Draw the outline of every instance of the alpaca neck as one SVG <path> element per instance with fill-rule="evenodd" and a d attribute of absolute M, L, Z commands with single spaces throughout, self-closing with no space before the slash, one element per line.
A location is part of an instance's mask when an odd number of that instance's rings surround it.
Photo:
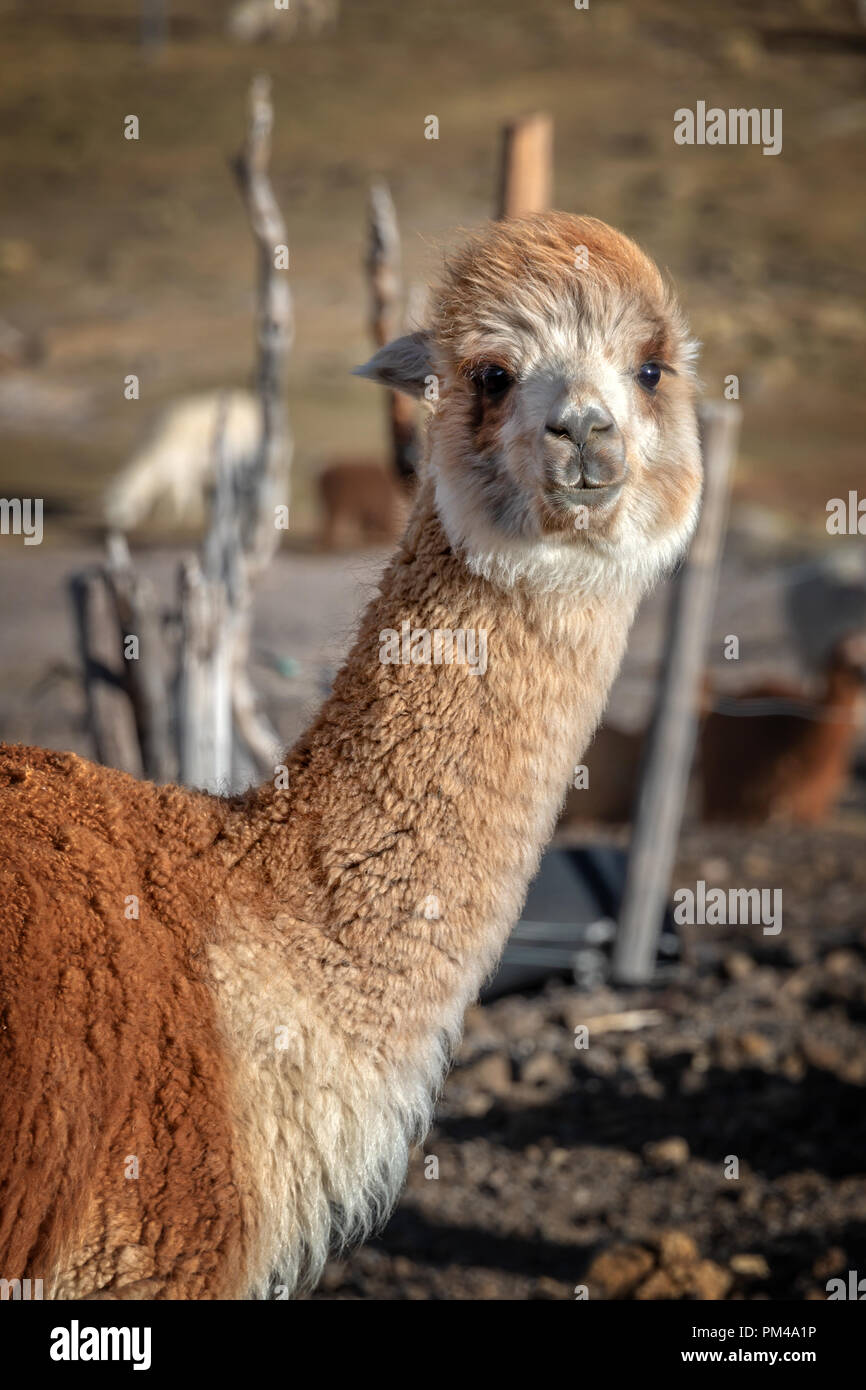
<path fill-rule="evenodd" d="M 464 1008 L 495 963 L 519 911 L 573 774 L 594 731 L 623 653 L 638 594 L 611 602 L 502 590 L 470 572 L 451 548 L 437 515 L 429 485 L 421 490 L 406 536 L 362 622 L 358 638 L 319 716 L 288 756 L 288 790 L 260 789 L 253 813 L 255 844 L 245 856 L 272 885 L 277 912 L 296 923 L 316 924 L 316 950 L 303 952 L 304 988 L 318 993 L 323 1008 L 334 1011 L 357 1042 L 396 1057 L 435 1030 L 457 1034 Z M 445 664 L 449 641 L 435 633 L 466 642 L 467 659 Z"/>

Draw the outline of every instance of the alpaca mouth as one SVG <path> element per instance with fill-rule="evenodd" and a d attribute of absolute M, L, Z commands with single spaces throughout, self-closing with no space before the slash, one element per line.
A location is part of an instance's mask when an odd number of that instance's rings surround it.
<path fill-rule="evenodd" d="M 615 483 L 591 486 L 583 484 L 573 485 L 561 484 L 547 491 L 545 498 L 549 506 L 555 511 L 573 512 L 579 507 L 601 508 L 616 501 L 622 490 L 624 479 Z"/>

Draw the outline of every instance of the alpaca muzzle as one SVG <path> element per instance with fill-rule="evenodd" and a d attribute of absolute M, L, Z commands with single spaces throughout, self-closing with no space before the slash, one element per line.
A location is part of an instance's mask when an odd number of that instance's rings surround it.
<path fill-rule="evenodd" d="M 609 500 L 624 482 L 627 471 L 624 440 L 613 418 L 604 406 L 594 403 L 581 407 L 569 402 L 550 416 L 545 429 L 550 458 L 549 477 L 551 487 L 561 500 L 574 504 L 591 505 Z"/>

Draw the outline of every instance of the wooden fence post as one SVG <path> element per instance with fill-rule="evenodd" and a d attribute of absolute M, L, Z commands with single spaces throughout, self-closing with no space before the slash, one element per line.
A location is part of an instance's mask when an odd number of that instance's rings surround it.
<path fill-rule="evenodd" d="M 224 587 L 207 581 L 196 558 L 192 557 L 181 564 L 179 592 L 181 621 L 178 717 L 179 780 L 186 785 L 224 794 L 231 789 L 232 765 L 232 739 L 230 685 L 231 661 Z"/>
<path fill-rule="evenodd" d="M 108 590 L 112 598 L 119 630 L 122 679 L 131 704 L 137 732 L 144 778 L 160 783 L 168 781 L 175 773 L 171 741 L 168 692 L 163 669 L 163 642 L 156 602 L 151 586 L 136 573 L 132 565 L 125 537 L 118 532 L 108 537 L 108 559 L 104 571 Z M 139 647 L 137 658 L 129 657 L 125 650 L 126 641 L 134 636 Z"/>
<path fill-rule="evenodd" d="M 553 121 L 549 114 L 540 112 L 518 119 L 504 128 L 498 200 L 496 216 L 500 219 L 526 216 L 533 213 L 547 211 L 550 207 L 552 195 L 553 143 Z"/>
<path fill-rule="evenodd" d="M 269 174 L 273 117 L 269 78 L 259 75 L 253 81 L 250 93 L 250 121 L 245 145 L 232 164 L 246 207 L 258 253 L 257 382 L 262 414 L 261 444 L 256 468 L 249 478 L 234 478 L 234 504 L 241 516 L 228 592 L 232 643 L 230 674 L 234 725 L 261 772 L 272 772 L 281 755 L 281 740 L 258 707 L 250 678 L 251 582 L 274 557 L 280 534 L 276 526 L 275 504 L 288 504 L 292 444 L 285 403 L 285 371 L 294 331 L 292 299 L 288 279 L 288 251 L 286 225 L 275 198 Z"/>
<path fill-rule="evenodd" d="M 269 77 L 258 75 L 251 84 L 249 126 L 245 145 L 231 164 L 245 203 L 258 254 L 257 352 L 258 356 L 256 377 L 262 412 L 261 444 L 255 473 L 245 483 L 243 543 L 250 568 L 258 572 L 268 564 L 276 550 L 279 534 L 275 526 L 274 503 L 288 501 L 288 474 L 292 449 L 285 404 L 285 366 L 293 337 L 293 309 L 288 277 L 288 252 L 286 226 L 274 195 L 268 170 L 273 122 Z"/>
<path fill-rule="evenodd" d="M 164 45 L 168 32 L 167 8 L 169 0 L 140 0 L 140 40 L 142 48 L 150 55 L 156 55 Z"/>
<path fill-rule="evenodd" d="M 395 208 L 387 185 L 380 183 L 371 186 L 369 208 L 369 240 L 366 266 L 371 292 L 371 334 L 376 348 L 384 346 L 400 333 L 400 300 L 401 296 L 400 241 Z M 414 402 L 403 393 L 390 389 L 386 393 L 386 405 L 394 471 L 399 480 L 406 481 L 414 478 L 417 453 L 417 434 Z"/>
<path fill-rule="evenodd" d="M 700 520 L 686 561 L 675 582 L 661 676 L 640 782 L 625 886 L 613 958 L 612 977 L 620 984 L 641 984 L 651 980 L 671 878 L 696 737 L 699 685 L 704 664 L 726 522 L 730 471 L 736 450 L 741 412 L 736 405 L 708 402 L 701 411 L 704 489 Z"/>
<path fill-rule="evenodd" d="M 135 776 L 142 776 L 142 761 L 133 716 L 123 681 L 115 667 L 118 651 L 116 616 L 108 599 L 104 572 L 99 566 L 70 577 L 69 590 L 73 608 L 77 644 L 82 667 L 87 722 L 97 760 L 104 765 L 118 768 Z"/>

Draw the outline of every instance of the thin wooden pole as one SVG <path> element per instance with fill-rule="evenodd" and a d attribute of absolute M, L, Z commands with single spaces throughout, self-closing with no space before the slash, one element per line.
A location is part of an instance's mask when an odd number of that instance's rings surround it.
<path fill-rule="evenodd" d="M 548 210 L 551 205 L 553 168 L 553 119 L 548 113 L 538 112 L 519 119 L 505 127 L 503 137 L 500 178 L 496 216 L 500 219 L 525 216 Z"/>
<path fill-rule="evenodd" d="M 395 207 L 388 186 L 381 182 L 371 186 L 369 208 L 369 237 L 366 267 L 370 288 L 371 320 L 371 334 L 375 346 L 380 349 L 400 332 L 401 273 L 400 268 L 400 240 Z M 414 404 L 406 394 L 389 389 L 386 394 L 386 406 L 392 454 L 392 465 L 397 478 L 404 482 L 414 479 L 417 453 L 417 435 Z"/>
<path fill-rule="evenodd" d="M 274 523 L 274 504 L 288 502 L 288 476 L 291 458 L 291 442 L 285 400 L 286 363 L 293 339 L 293 309 L 286 262 L 288 254 L 286 225 L 275 198 L 269 175 L 273 113 L 268 76 L 258 75 L 251 84 L 247 140 L 231 164 L 245 203 L 258 254 L 257 361 L 256 378 L 262 413 L 261 445 L 256 471 L 245 487 L 242 536 L 248 564 L 255 572 L 265 568 L 276 551 L 279 535 Z"/>
<path fill-rule="evenodd" d="M 696 735 L 700 680 L 704 664 L 726 522 L 730 472 L 735 455 L 740 421 L 739 407 L 731 404 L 707 403 L 701 413 L 702 443 L 704 463 L 704 492 L 699 524 L 686 561 L 675 583 L 661 677 L 638 793 L 633 835 L 613 960 L 613 979 L 620 984 L 641 984 L 651 980 L 678 841 Z"/>
<path fill-rule="evenodd" d="M 143 772 L 146 778 L 158 782 L 167 782 L 175 773 L 171 742 L 168 693 L 163 667 L 163 643 L 155 597 L 151 586 L 133 568 L 125 536 L 113 532 L 108 539 L 108 560 L 105 570 L 107 585 L 112 598 L 119 627 L 123 681 L 131 704 L 139 742 Z M 125 648 L 130 637 L 137 638 L 138 652 L 132 657 Z"/>
<path fill-rule="evenodd" d="M 82 667 L 87 723 L 93 743 L 96 760 L 106 766 L 115 767 L 137 776 L 142 774 L 141 756 L 132 714 L 123 681 L 114 665 L 117 658 L 117 620 L 109 602 L 104 571 L 98 566 L 70 577 L 69 588 L 73 609 L 77 641 Z"/>
<path fill-rule="evenodd" d="M 274 194 L 269 173 L 273 116 L 269 79 L 259 74 L 250 89 L 250 119 L 245 145 L 232 164 L 245 203 L 258 254 L 257 369 L 256 375 L 262 420 L 261 443 L 256 467 L 249 477 L 234 476 L 230 481 L 237 524 L 232 535 L 227 516 L 217 528 L 222 538 L 216 540 L 227 594 L 227 622 L 230 628 L 230 680 L 234 728 L 262 773 L 272 772 L 279 759 L 280 739 L 258 706 L 250 678 L 252 581 L 274 557 L 280 533 L 276 526 L 275 504 L 287 505 L 292 443 L 285 400 L 286 363 L 293 339 L 294 321 L 287 263 L 288 253 L 286 225 Z M 245 761 L 236 739 L 233 764 L 239 777 Z"/>
<path fill-rule="evenodd" d="M 143 49 L 153 56 L 159 53 L 166 41 L 168 33 L 168 19 L 167 14 L 168 0 L 140 0 L 140 39 Z"/>
<path fill-rule="evenodd" d="M 225 612 L 225 592 L 222 585 L 209 582 L 203 575 L 197 559 L 192 558 L 182 563 L 180 574 L 180 603 L 181 619 L 178 734 L 179 774 L 182 784 L 224 794 L 231 789 L 232 763 L 232 741 L 230 691 L 231 658 Z"/>

